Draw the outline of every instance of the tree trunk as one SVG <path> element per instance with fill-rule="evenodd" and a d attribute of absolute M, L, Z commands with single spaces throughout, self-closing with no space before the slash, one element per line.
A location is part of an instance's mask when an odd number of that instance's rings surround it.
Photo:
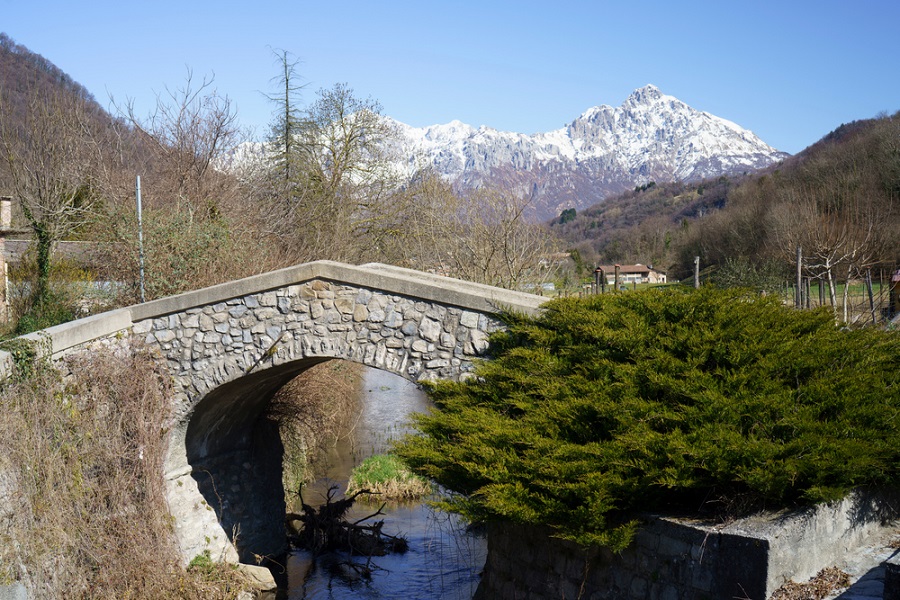
<path fill-rule="evenodd" d="M 829 297 L 834 314 L 837 319 L 837 304 L 834 279 L 831 267 L 829 266 L 826 271 L 827 273 L 827 281 L 829 292 Z"/>
<path fill-rule="evenodd" d="M 33 304 L 36 306 L 44 306 L 49 300 L 49 286 L 51 267 L 51 255 L 53 240 L 46 227 L 42 224 L 36 224 L 34 228 L 36 239 L 37 259 L 36 257 L 37 277 L 33 298 Z"/>

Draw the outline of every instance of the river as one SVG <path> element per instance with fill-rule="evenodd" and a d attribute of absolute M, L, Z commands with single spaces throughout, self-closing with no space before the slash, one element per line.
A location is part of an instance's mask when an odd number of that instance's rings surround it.
<path fill-rule="evenodd" d="M 359 577 L 345 566 L 348 556 L 340 554 L 323 555 L 314 560 L 308 551 L 293 551 L 288 558 L 288 599 L 296 600 L 402 598 L 406 600 L 430 600 L 435 599 L 460 600 L 472 598 L 479 581 L 479 574 L 485 562 L 486 542 L 482 537 L 469 533 L 455 516 L 435 511 L 423 503 L 405 504 L 393 503 L 387 505 L 378 520 L 383 519 L 385 533 L 405 536 L 410 544 L 407 553 L 372 558 L 373 575 L 368 579 Z M 342 493 L 346 487 L 351 469 L 370 455 L 386 452 L 391 441 L 408 431 L 404 425 L 410 413 L 427 411 L 431 403 L 426 395 L 413 384 L 395 375 L 374 369 L 365 369 L 361 410 L 350 435 L 339 440 L 329 452 L 327 475 L 304 489 L 304 501 L 309 504 L 321 504 L 329 487 L 335 484 Z M 352 521 L 374 513 L 381 503 L 358 502 L 347 517 Z M 354 562 L 365 564 L 365 558 L 353 557 Z"/>

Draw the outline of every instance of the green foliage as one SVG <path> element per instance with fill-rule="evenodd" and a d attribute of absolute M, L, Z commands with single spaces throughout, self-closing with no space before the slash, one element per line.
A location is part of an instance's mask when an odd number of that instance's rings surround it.
<path fill-rule="evenodd" d="M 206 548 L 202 553 L 195 556 L 189 563 L 187 567 L 188 571 L 199 573 L 204 576 L 211 576 L 217 568 L 217 564 L 212 560 L 210 551 Z"/>
<path fill-rule="evenodd" d="M 4 351 L 9 353 L 13 361 L 15 380 L 26 380 L 45 365 L 39 360 L 40 352 L 39 344 L 31 340 L 20 338 L 14 338 L 0 342 L 0 350 Z"/>
<path fill-rule="evenodd" d="M 170 207 L 164 214 L 155 213 L 145 221 L 145 279 L 147 298 L 158 298 L 196 288 L 196 283 L 212 265 L 231 249 L 231 238 L 228 224 L 219 218 L 197 219 L 191 210 L 183 206 Z"/>
<path fill-rule="evenodd" d="M 368 483 L 378 484 L 397 479 L 406 474 L 412 475 L 407 468 L 396 456 L 390 455 L 375 455 L 366 459 L 358 466 L 353 471 L 351 478 L 351 484 L 355 481 L 358 485 L 355 487 L 363 487 Z"/>
<path fill-rule="evenodd" d="M 405 463 L 395 455 L 385 454 L 372 456 L 366 459 L 352 471 L 347 491 L 348 495 L 360 490 L 367 490 L 393 498 L 418 498 L 430 492 L 430 484 L 426 479 L 413 473 Z"/>
<path fill-rule="evenodd" d="M 143 227 L 145 298 L 151 300 L 214 284 L 242 274 L 238 264 L 244 250 L 234 236 L 233 223 L 229 218 L 198 208 L 189 201 L 172 201 L 162 209 L 148 209 L 143 212 Z M 130 294 L 131 298 L 122 297 L 125 302 L 139 302 L 139 259 L 138 228 L 133 206 L 125 210 L 115 210 L 102 218 L 99 234 L 106 243 L 101 248 L 104 276 L 110 280 L 126 282 L 130 289 L 122 290 L 123 294 Z"/>
<path fill-rule="evenodd" d="M 75 319 L 78 315 L 80 301 L 84 299 L 93 278 L 91 273 L 69 260 L 54 260 L 45 276 L 40 274 L 42 268 L 35 259 L 34 254 L 37 248 L 31 247 L 21 263 L 10 269 L 10 301 L 11 309 L 16 321 L 13 331 L 14 335 L 22 335 Z"/>
<path fill-rule="evenodd" d="M 541 318 L 509 318 L 508 330 L 491 338 L 492 360 L 479 365 L 477 376 L 464 383 L 439 383 L 429 388 L 439 410 L 416 419 L 421 436 L 407 438 L 397 450 L 413 469 L 460 494 L 444 504 L 475 521 L 497 519 L 550 525 L 561 537 L 585 544 L 597 543 L 620 549 L 628 544 L 641 511 L 782 507 L 836 499 L 856 485 L 897 483 L 900 448 L 900 338 L 880 331 L 840 331 L 827 312 L 791 311 L 772 298 L 760 298 L 737 290 L 666 288 L 624 294 L 560 299 L 549 303 Z"/>
<path fill-rule="evenodd" d="M 560 224 L 564 224 L 569 222 L 575 220 L 577 213 L 575 208 L 569 208 L 562 211 L 557 221 Z"/>
<path fill-rule="evenodd" d="M 21 315 L 17 321 L 14 331 L 15 335 L 22 335 L 43 329 L 75 319 L 75 313 L 72 306 L 64 303 L 60 297 L 54 293 L 45 291 L 41 301 L 31 306 L 25 314 Z"/>

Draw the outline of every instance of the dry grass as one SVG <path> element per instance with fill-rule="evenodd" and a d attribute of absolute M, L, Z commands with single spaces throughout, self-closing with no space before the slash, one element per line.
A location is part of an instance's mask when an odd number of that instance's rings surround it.
<path fill-rule="evenodd" d="M 351 474 L 346 495 L 351 495 L 358 492 L 367 491 L 378 496 L 379 500 L 401 501 L 406 500 L 418 500 L 431 493 L 432 489 L 429 481 L 422 477 L 414 474 L 400 459 L 392 455 L 384 454 L 370 457 L 363 461 Z"/>
<path fill-rule="evenodd" d="M 850 583 L 849 575 L 836 567 L 829 567 L 822 570 L 807 583 L 788 582 L 775 591 L 769 600 L 821 600 L 839 590 L 849 587 Z"/>
<path fill-rule="evenodd" d="M 162 480 L 170 380 L 146 352 L 128 347 L 116 352 L 102 352 L 71 359 L 72 376 L 64 377 L 50 365 L 37 366 L 29 376 L 5 382 L 0 389 L 0 582 L 23 581 L 34 598 L 235 598 L 243 586 L 237 574 L 227 565 L 201 572 L 182 569 L 172 533 L 172 524 L 166 508 Z"/>

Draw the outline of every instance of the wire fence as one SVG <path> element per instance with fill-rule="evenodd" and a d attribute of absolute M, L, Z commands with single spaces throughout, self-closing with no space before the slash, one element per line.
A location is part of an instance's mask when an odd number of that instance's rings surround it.
<path fill-rule="evenodd" d="M 842 278 L 838 269 L 832 269 L 830 279 L 827 271 L 812 274 L 804 265 L 802 256 L 798 256 L 800 266 L 797 277 L 791 280 L 785 277 L 783 266 L 773 264 L 755 265 L 746 260 L 726 261 L 726 265 L 710 266 L 701 270 L 699 260 L 695 260 L 695 271 L 692 277 L 681 280 L 679 284 L 696 286 L 710 284 L 726 287 L 742 287 L 756 290 L 762 294 L 777 294 L 785 304 L 800 309 L 831 308 L 837 321 L 850 325 L 880 325 L 891 321 L 900 327 L 900 264 L 881 264 L 867 269 L 855 277 L 848 277 L 846 268 Z M 661 284 L 646 281 L 621 281 L 617 284 L 598 281 L 583 286 L 581 295 L 641 289 Z"/>
<path fill-rule="evenodd" d="M 798 276 L 789 280 L 783 276 L 752 269 L 744 271 L 742 278 L 740 269 L 729 269 L 729 277 L 723 277 L 724 268 L 718 267 L 709 267 L 701 271 L 697 269 L 692 279 L 686 279 L 681 283 L 698 285 L 708 283 L 729 287 L 738 286 L 756 289 L 763 293 L 775 293 L 780 295 L 785 303 L 799 309 L 831 308 L 838 320 L 849 325 L 877 324 L 900 320 L 900 264 L 882 264 L 869 268 L 853 277 L 849 277 L 844 269 L 844 276 L 839 275 L 840 271 L 832 270 L 830 280 L 827 271 L 812 274 L 803 265 L 801 258 Z"/>
<path fill-rule="evenodd" d="M 840 319 L 849 324 L 876 324 L 896 318 L 900 313 L 900 268 L 896 265 L 869 268 L 862 276 L 829 283 L 823 275 L 817 277 L 801 276 L 799 288 L 796 282 L 789 285 L 787 297 L 795 307 L 806 309 L 828 306 L 832 308 Z"/>

